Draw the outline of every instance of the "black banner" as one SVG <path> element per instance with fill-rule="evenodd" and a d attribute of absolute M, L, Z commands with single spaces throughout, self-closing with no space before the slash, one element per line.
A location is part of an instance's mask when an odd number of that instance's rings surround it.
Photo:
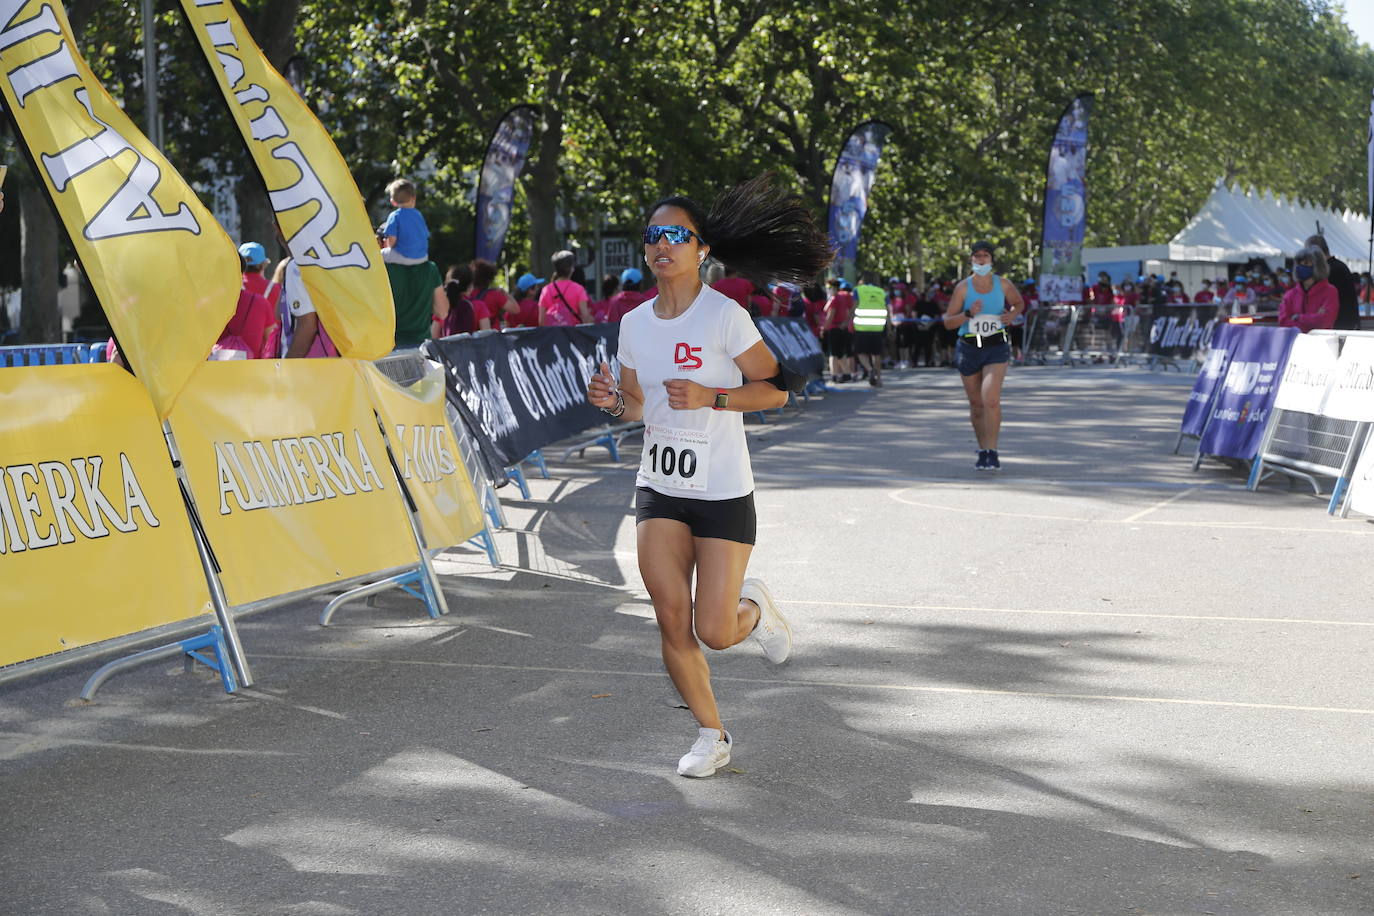
<path fill-rule="evenodd" d="M 539 448 L 608 422 L 608 415 L 586 402 L 586 389 L 592 373 L 602 360 L 616 368 L 617 325 L 600 325 L 573 328 L 555 327 L 459 336 L 426 342 L 425 352 L 445 366 L 450 399 L 479 445 L 493 484 L 504 484 L 505 470 Z"/>
<path fill-rule="evenodd" d="M 489 478 L 497 487 L 506 483 L 506 470 L 539 448 L 613 421 L 603 412 L 587 403 L 585 393 L 591 375 L 603 361 L 619 376 L 618 349 L 619 323 L 482 332 L 428 341 L 422 349 L 426 356 L 441 363 L 446 371 L 448 397 L 477 444 Z M 766 345 L 787 369 L 808 380 L 821 377 L 824 361 L 818 342 L 803 318 L 756 318 Z"/>
<path fill-rule="evenodd" d="M 1152 356 L 1173 360 L 1187 360 L 1198 359 L 1209 348 L 1213 334 L 1222 321 L 1217 317 L 1218 309 L 1215 303 L 1155 306 L 1150 327 L 1148 352 Z"/>
<path fill-rule="evenodd" d="M 783 317 L 770 318 L 760 317 L 755 320 L 766 344 L 775 357 L 789 370 L 805 377 L 809 381 L 823 377 L 824 357 L 819 341 L 811 331 L 805 318 Z"/>

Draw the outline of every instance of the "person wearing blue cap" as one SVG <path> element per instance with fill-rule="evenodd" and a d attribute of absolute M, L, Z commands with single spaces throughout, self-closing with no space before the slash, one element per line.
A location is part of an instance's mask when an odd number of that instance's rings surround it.
<path fill-rule="evenodd" d="M 640 288 L 643 276 L 639 269 L 632 267 L 622 271 L 619 278 L 621 289 L 610 298 L 606 320 L 613 323 L 619 322 L 631 311 L 649 298 Z"/>
<path fill-rule="evenodd" d="M 242 276 L 241 287 L 268 300 L 273 315 L 276 316 L 281 293 L 281 285 L 274 283 L 270 283 L 266 275 L 267 268 L 270 263 L 263 245 L 257 242 L 245 242 L 239 246 Z M 280 347 L 281 327 L 279 318 L 271 323 L 268 328 L 264 354 L 271 357 L 277 356 Z"/>
<path fill-rule="evenodd" d="M 533 273 L 525 272 L 517 279 L 513 292 L 517 293 L 518 313 L 507 318 L 505 324 L 506 328 L 538 327 L 538 313 L 537 298 L 542 284 L 546 282 L 545 278 L 538 278 Z"/>

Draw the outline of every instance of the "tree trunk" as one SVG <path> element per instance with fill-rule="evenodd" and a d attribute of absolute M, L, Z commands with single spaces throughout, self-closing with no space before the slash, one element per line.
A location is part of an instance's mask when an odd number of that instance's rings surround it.
<path fill-rule="evenodd" d="M 265 185 L 257 171 L 250 163 L 250 172 L 239 179 L 235 188 L 239 214 L 239 224 L 238 235 L 234 240 L 237 246 L 252 240 L 261 243 L 274 263 L 285 256 L 285 252 L 277 252 L 275 215 L 270 205 Z"/>
<path fill-rule="evenodd" d="M 20 198 L 22 224 L 21 239 L 23 254 L 22 302 L 19 329 L 19 342 L 29 344 L 58 343 L 62 341 L 62 325 L 58 305 L 59 241 L 57 220 L 42 190 L 26 181 L 17 184 Z"/>
<path fill-rule="evenodd" d="M 525 192 L 530 212 L 531 270 L 537 275 L 550 270 L 552 256 L 564 246 L 555 225 L 559 193 L 559 158 L 563 142 L 563 121 L 561 113 L 550 103 L 543 106 L 543 128 L 539 139 L 538 154 L 523 176 Z"/>

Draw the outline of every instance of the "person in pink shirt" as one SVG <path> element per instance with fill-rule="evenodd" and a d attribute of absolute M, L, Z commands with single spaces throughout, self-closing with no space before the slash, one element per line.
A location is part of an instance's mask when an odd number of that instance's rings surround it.
<path fill-rule="evenodd" d="M 252 293 L 264 297 L 269 303 L 272 317 L 265 330 L 264 343 L 254 358 L 275 358 L 280 356 L 281 322 L 278 308 L 281 295 L 281 285 L 267 280 L 266 270 L 269 263 L 264 246 L 256 242 L 246 242 L 239 247 L 242 275 L 241 287 Z"/>
<path fill-rule="evenodd" d="M 519 295 L 517 302 L 517 313 L 506 321 L 507 328 L 538 327 L 539 321 L 538 296 L 540 292 L 540 285 L 545 282 L 544 278 L 538 278 L 526 271 L 517 281 L 515 290 Z"/>
<path fill-rule="evenodd" d="M 618 323 L 631 311 L 652 297 L 638 289 L 643 278 L 641 271 L 636 268 L 627 268 L 621 272 L 619 279 L 620 290 L 609 299 L 609 306 L 606 321 Z"/>
<path fill-rule="evenodd" d="M 754 293 L 754 282 L 727 269 L 725 277 L 711 284 L 711 288 L 722 293 L 735 301 L 743 308 L 750 309 L 750 300 Z"/>
<path fill-rule="evenodd" d="M 467 294 L 467 298 L 485 311 L 489 320 L 491 329 L 500 330 L 503 324 L 519 315 L 519 307 L 516 301 L 503 290 L 493 286 L 498 272 L 494 263 L 484 259 L 475 259 L 470 264 L 472 285 Z"/>
<path fill-rule="evenodd" d="M 609 314 L 613 297 L 618 293 L 620 286 L 620 280 L 616 274 L 610 273 L 603 276 L 600 287 L 601 298 L 591 303 L 590 307 L 592 312 L 593 318 L 596 323 L 605 323 L 609 321 Z"/>
<path fill-rule="evenodd" d="M 1303 333 L 1316 329 L 1328 329 L 1334 326 L 1339 309 L 1338 296 L 1335 288 L 1328 281 L 1328 267 L 1325 253 L 1315 246 L 1308 246 L 1296 254 L 1294 270 L 1298 283 L 1284 295 L 1280 305 L 1279 325 L 1285 327 L 1298 327 Z"/>
<path fill-rule="evenodd" d="M 539 298 L 539 326 L 573 326 L 579 323 L 593 323 L 593 318 L 590 308 L 590 298 L 583 287 L 571 279 L 576 263 L 576 256 L 572 251 L 564 250 L 555 254 L 552 259 L 554 278 L 543 290 Z"/>
<path fill-rule="evenodd" d="M 1202 280 L 1202 288 L 1194 297 L 1194 303 L 1205 304 L 1215 301 L 1215 295 L 1212 289 L 1212 281 L 1208 278 Z"/>

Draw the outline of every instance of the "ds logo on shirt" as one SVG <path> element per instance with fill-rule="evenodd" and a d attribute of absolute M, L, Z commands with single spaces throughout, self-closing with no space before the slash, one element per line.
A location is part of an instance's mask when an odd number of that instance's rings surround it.
<path fill-rule="evenodd" d="M 693 347 L 686 343 L 677 343 L 675 348 L 674 361 L 680 371 L 690 371 L 701 368 L 703 364 L 702 360 L 695 355 L 701 351 L 702 347 Z"/>

